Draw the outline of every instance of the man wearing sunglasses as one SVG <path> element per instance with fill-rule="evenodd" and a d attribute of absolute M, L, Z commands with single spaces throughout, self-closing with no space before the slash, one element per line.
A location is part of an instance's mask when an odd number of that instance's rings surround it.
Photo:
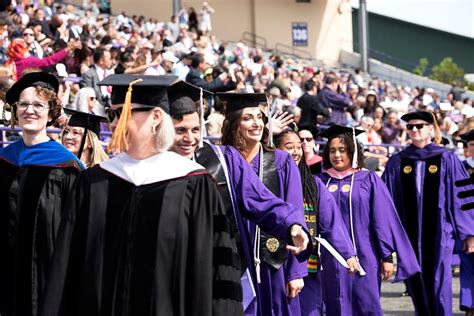
<path fill-rule="evenodd" d="M 400 118 L 406 122 L 406 128 L 412 144 L 399 153 L 391 157 L 386 166 L 383 178 L 391 193 L 396 207 L 421 267 L 422 272 L 407 280 L 407 287 L 418 315 L 450 315 L 452 311 L 452 289 L 451 262 L 455 239 L 463 241 L 463 250 L 467 253 L 474 253 L 474 213 L 470 211 L 462 211 L 457 188 L 454 182 L 469 177 L 461 162 L 454 153 L 439 145 L 441 139 L 438 126 L 433 113 L 425 111 L 416 111 L 404 115 Z M 435 135 L 435 143 L 431 139 L 433 131 Z"/>

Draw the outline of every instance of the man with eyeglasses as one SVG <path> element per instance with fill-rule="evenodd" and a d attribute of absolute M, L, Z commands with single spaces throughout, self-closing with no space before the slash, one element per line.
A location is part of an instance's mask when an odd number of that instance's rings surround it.
<path fill-rule="evenodd" d="M 300 125 L 298 129 L 298 135 L 301 141 L 303 150 L 307 165 L 310 169 L 312 174 L 315 175 L 321 173 L 322 157 L 316 154 L 315 150 L 316 146 L 315 142 L 315 138 L 318 133 L 318 129 L 312 125 Z"/>
<path fill-rule="evenodd" d="M 441 139 L 434 114 L 426 111 L 419 111 L 406 114 L 400 118 L 407 123 L 406 128 L 412 144 L 399 153 L 391 157 L 386 166 L 383 178 L 392 195 L 396 207 L 421 267 L 422 272 L 408 279 L 407 288 L 413 302 L 418 315 L 452 315 L 452 287 L 451 262 L 455 240 L 461 240 L 463 244 L 463 250 L 467 253 L 474 253 L 474 212 L 461 210 L 461 202 L 458 197 L 458 189 L 454 182 L 469 177 L 463 165 L 454 153 L 445 148 L 438 145 Z M 433 131 L 435 135 L 435 144 L 431 139 Z"/>

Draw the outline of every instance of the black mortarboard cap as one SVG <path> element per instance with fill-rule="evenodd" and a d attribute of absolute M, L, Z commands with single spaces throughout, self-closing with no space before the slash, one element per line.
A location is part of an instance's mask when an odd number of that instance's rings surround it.
<path fill-rule="evenodd" d="M 415 111 L 403 115 L 401 118 L 403 121 L 408 122 L 411 120 L 415 120 L 416 119 L 425 121 L 430 124 L 433 124 L 434 121 L 432 113 L 427 111 Z"/>
<path fill-rule="evenodd" d="M 59 88 L 59 83 L 55 75 L 45 72 L 34 72 L 25 75 L 20 78 L 7 92 L 5 98 L 6 103 L 12 105 L 17 102 L 22 91 L 29 87 L 41 86 L 57 93 Z"/>
<path fill-rule="evenodd" d="M 131 103 L 135 103 L 147 106 L 158 107 L 162 108 L 165 112 L 169 113 L 169 105 L 167 92 L 167 88 L 173 84 L 178 78 L 177 76 L 165 75 L 161 76 L 145 75 L 119 74 L 115 74 L 106 77 L 106 78 L 97 84 L 101 86 L 112 86 L 111 101 L 112 104 L 119 104 L 124 103 L 127 92 L 131 83 L 139 79 L 142 79 L 133 85 L 133 90 L 131 98 Z"/>
<path fill-rule="evenodd" d="M 217 93 L 218 98 L 222 101 L 227 101 L 226 108 L 226 112 L 231 112 L 239 110 L 250 107 L 258 107 L 260 103 L 266 103 L 267 99 L 266 94 L 262 93 Z"/>
<path fill-rule="evenodd" d="M 71 126 L 82 127 L 93 132 L 98 136 L 100 135 L 100 122 L 106 122 L 108 121 L 106 117 L 101 116 L 87 113 L 66 108 L 64 108 L 65 114 L 71 115 L 68 125 Z"/>
<path fill-rule="evenodd" d="M 201 88 L 183 81 L 178 81 L 168 88 L 167 92 L 169 100 L 170 108 L 170 115 L 172 116 L 190 113 L 197 111 L 196 102 L 200 100 Z M 213 93 L 206 90 L 202 89 L 203 94 L 203 98 L 205 98 L 213 94 Z"/>
<path fill-rule="evenodd" d="M 474 140 L 474 129 L 473 129 L 468 132 L 461 135 L 460 134 L 461 139 L 467 142 L 472 141 Z"/>
<path fill-rule="evenodd" d="M 303 131 L 301 130 L 306 130 L 310 132 L 312 134 L 313 138 L 315 138 L 317 137 L 319 133 L 319 129 L 315 126 L 311 124 L 300 124 L 302 125 L 298 125 L 298 132 Z"/>
<path fill-rule="evenodd" d="M 325 137 L 323 138 L 331 139 L 340 135 L 346 135 L 344 134 L 353 135 L 353 128 L 345 126 L 339 125 L 331 125 L 331 126 L 319 134 L 320 137 Z M 354 129 L 355 134 L 356 136 L 360 134 L 365 132 L 364 130 L 356 129 Z"/>

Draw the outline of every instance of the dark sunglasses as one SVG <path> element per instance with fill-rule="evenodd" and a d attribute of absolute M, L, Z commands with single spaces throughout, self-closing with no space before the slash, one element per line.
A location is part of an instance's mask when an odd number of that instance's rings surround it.
<path fill-rule="evenodd" d="M 21 35 L 25 37 L 26 36 L 34 36 L 34 33 L 24 33 Z"/>
<path fill-rule="evenodd" d="M 431 125 L 429 124 L 419 123 L 421 124 L 406 124 L 406 128 L 409 130 L 413 130 L 415 126 L 418 129 L 416 130 L 420 130 L 425 126 Z"/>
<path fill-rule="evenodd" d="M 306 137 L 300 137 L 300 138 L 302 142 L 307 141 L 305 142 L 310 142 L 314 140 L 314 138 L 310 137 L 304 138 Z"/>
<path fill-rule="evenodd" d="M 119 107 L 121 108 L 114 109 L 110 108 L 106 109 L 106 113 L 108 118 L 111 123 L 115 118 L 120 119 L 120 117 L 122 113 L 123 107 Z M 153 109 L 153 107 L 141 107 L 139 108 L 133 108 L 131 109 L 132 113 L 135 112 L 145 112 L 149 111 Z"/>
<path fill-rule="evenodd" d="M 89 96 L 89 100 L 92 101 L 96 100 L 96 97 L 91 96 L 90 98 Z"/>

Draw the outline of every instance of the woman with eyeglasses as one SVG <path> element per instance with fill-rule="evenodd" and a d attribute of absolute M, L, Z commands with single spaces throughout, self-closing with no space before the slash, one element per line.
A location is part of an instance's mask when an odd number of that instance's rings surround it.
<path fill-rule="evenodd" d="M 300 173 L 303 191 L 305 214 L 305 219 L 309 230 L 312 237 L 322 237 L 328 240 L 347 262 L 349 268 L 348 272 L 353 273 L 357 272 L 359 268 L 351 242 L 350 238 L 347 232 L 338 207 L 332 196 L 319 178 L 312 175 L 310 170 L 305 160 L 305 153 L 302 147 L 302 143 L 297 133 L 293 129 L 289 128 L 275 138 L 275 145 L 280 149 L 289 153 L 297 163 Z M 309 315 L 314 316 L 319 315 L 323 315 L 324 307 L 322 296 L 322 290 L 321 275 L 324 268 L 321 268 L 319 243 L 313 238 L 311 255 L 308 261 L 308 276 L 304 278 L 305 285 L 300 294 L 301 315 Z"/>
<path fill-rule="evenodd" d="M 63 145 L 80 159 L 87 168 L 89 168 L 104 161 L 109 159 L 109 157 L 105 151 L 102 144 L 99 139 L 101 122 L 107 121 L 107 118 L 96 115 L 68 109 L 64 111 L 71 116 L 66 127 L 64 129 L 61 134 L 61 141 Z"/>
<path fill-rule="evenodd" d="M 240 263 L 236 245 L 215 182 L 201 165 L 168 150 L 174 142 L 174 127 L 170 116 L 167 89 L 176 80 L 177 76 L 141 76 L 122 74 L 109 76 L 99 84 L 112 86 L 110 117 L 112 121 L 113 135 L 108 149 L 117 156 L 88 169 L 81 174 L 73 191 L 74 198 L 71 202 L 70 217 L 62 223 L 61 248 L 55 253 L 52 270 L 54 283 L 45 295 L 47 301 L 43 306 L 42 315 L 92 315 L 96 314 L 123 315 L 242 315 L 240 283 Z"/>
<path fill-rule="evenodd" d="M 104 116 L 107 113 L 103 113 L 102 107 L 101 107 L 96 98 L 95 89 L 88 87 L 84 87 L 79 90 L 71 104 L 67 106 L 67 108 L 73 110 L 94 115 Z M 97 135 L 100 141 L 107 142 L 111 140 L 109 134 L 102 134 L 102 132 L 110 132 L 110 125 L 108 121 L 100 121 L 99 126 L 99 132 Z"/>
<path fill-rule="evenodd" d="M 266 94 L 238 93 L 218 93 L 219 100 L 227 101 L 225 118 L 223 122 L 221 144 L 234 147 L 251 166 L 265 186 L 278 197 L 297 208 L 303 214 L 303 203 L 302 192 L 297 167 L 290 155 L 285 152 L 273 149 L 267 146 L 269 131 L 265 126 L 263 113 L 259 107 L 260 103 L 266 102 Z M 307 274 L 306 261 L 300 262 L 295 256 L 288 253 L 285 242 L 265 233 L 254 222 L 249 222 L 248 225 L 253 247 L 257 273 L 256 277 L 259 289 L 259 300 L 256 305 L 250 306 L 245 313 L 251 314 L 253 308 L 259 311 L 259 315 L 300 315 L 299 294 L 304 285 L 303 279 Z"/>
<path fill-rule="evenodd" d="M 8 61 L 4 64 L 11 68 L 13 75 L 13 79 L 17 80 L 23 76 L 23 71 L 27 68 L 46 68 L 54 65 L 63 60 L 73 51 L 82 47 L 82 42 L 72 40 L 68 42 L 67 47 L 50 56 L 41 59 L 37 57 L 30 55 L 28 45 L 24 39 L 17 38 L 12 40 L 7 50 Z"/>
<path fill-rule="evenodd" d="M 381 280 L 390 278 L 394 270 L 392 259 L 392 255 L 395 251 L 397 255 L 397 272 L 394 282 L 406 279 L 420 271 L 415 255 L 401 223 L 387 187 L 375 172 L 362 169 L 364 160 L 362 146 L 356 141 L 356 135 L 364 131 L 337 125 L 333 125 L 319 135 L 328 139 L 323 154 L 323 164 L 325 171 L 318 176 L 326 186 L 338 204 L 344 223 L 361 266 L 361 272 L 351 276 L 347 274 L 345 270 L 324 248 L 321 253 L 321 259 L 324 270 L 322 275 L 323 287 L 323 296 L 327 315 L 383 315 L 380 299 L 380 292 Z"/>
<path fill-rule="evenodd" d="M 12 113 L 12 126 L 18 125 L 22 131 L 23 137 L 18 141 L 0 149 L 0 200 L 2 204 L 0 214 L 0 252 L 2 256 L 0 263 L 0 315 L 37 315 L 43 300 L 43 295 L 48 283 L 50 263 L 55 249 L 59 225 L 65 210 L 65 201 L 70 195 L 70 190 L 79 172 L 84 169 L 80 161 L 60 144 L 50 139 L 47 135 L 46 128 L 58 118 L 61 112 L 61 105 L 57 95 L 59 84 L 55 76 L 45 73 L 29 73 L 15 83 L 6 94 L 6 100 Z"/>

